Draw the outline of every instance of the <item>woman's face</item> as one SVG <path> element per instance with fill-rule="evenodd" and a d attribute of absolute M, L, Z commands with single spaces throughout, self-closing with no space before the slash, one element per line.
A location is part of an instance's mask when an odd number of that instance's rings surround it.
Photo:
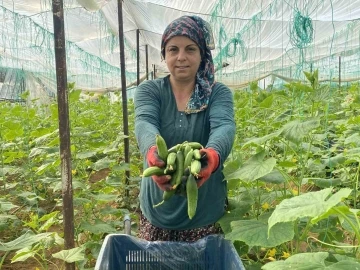
<path fill-rule="evenodd" d="M 200 49 L 195 42 L 187 37 L 183 36 L 175 36 L 169 40 L 166 44 L 165 49 L 165 61 L 173 79 L 181 81 L 188 81 L 195 80 L 195 77 L 198 70 L 201 62 L 201 58 Z"/>

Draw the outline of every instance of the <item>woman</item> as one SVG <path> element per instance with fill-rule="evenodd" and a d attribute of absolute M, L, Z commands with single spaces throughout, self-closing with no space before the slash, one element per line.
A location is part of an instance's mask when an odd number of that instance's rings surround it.
<path fill-rule="evenodd" d="M 160 161 L 155 144 L 156 134 L 160 134 L 165 140 L 168 148 L 185 141 L 200 142 L 205 148 L 200 151 L 207 159 L 201 170 L 197 181 L 198 189 L 198 202 L 196 215 L 190 220 L 187 213 L 187 202 L 186 198 L 177 194 L 156 209 L 152 206 L 162 201 L 163 191 L 170 189 L 169 176 L 162 176 L 144 177 L 141 182 L 140 197 L 141 216 L 139 237 L 151 241 L 159 240 L 166 241 L 195 241 L 207 235 L 221 232 L 220 228 L 215 225 L 216 221 L 224 214 L 227 189 L 222 172 L 223 164 L 230 152 L 234 141 L 235 129 L 232 94 L 229 88 L 222 84 L 214 81 L 214 66 L 210 49 L 214 48 L 212 33 L 208 23 L 199 17 L 195 16 L 183 16 L 170 23 L 163 33 L 161 48 L 161 52 L 170 72 L 169 76 L 151 81 L 143 82 L 137 89 L 135 96 L 135 132 L 139 147 L 144 158 L 144 169 L 150 166 L 164 166 L 164 161 Z"/>

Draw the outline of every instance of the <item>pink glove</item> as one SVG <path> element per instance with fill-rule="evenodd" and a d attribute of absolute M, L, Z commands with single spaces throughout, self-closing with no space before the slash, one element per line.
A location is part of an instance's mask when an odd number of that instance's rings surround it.
<path fill-rule="evenodd" d="M 155 145 L 153 146 L 151 146 L 148 151 L 146 156 L 147 162 L 150 167 L 155 166 L 160 167 L 160 168 L 165 166 L 165 161 L 161 160 L 158 153 L 157 148 Z"/>
<path fill-rule="evenodd" d="M 155 166 L 162 168 L 160 167 L 165 167 L 165 161 L 161 160 L 158 154 L 157 148 L 156 146 L 152 146 L 148 151 L 146 156 L 147 162 L 150 167 Z M 168 191 L 172 189 L 172 187 L 170 184 L 171 175 L 163 175 L 159 176 L 155 175 L 152 176 L 151 176 L 153 180 L 161 190 L 165 191 L 166 190 Z"/>
<path fill-rule="evenodd" d="M 202 157 L 201 159 L 202 163 L 202 167 L 198 175 L 198 179 L 197 184 L 198 188 L 204 184 L 209 178 L 214 171 L 218 168 L 219 164 L 219 154 L 212 148 L 204 148 L 199 150 Z"/>

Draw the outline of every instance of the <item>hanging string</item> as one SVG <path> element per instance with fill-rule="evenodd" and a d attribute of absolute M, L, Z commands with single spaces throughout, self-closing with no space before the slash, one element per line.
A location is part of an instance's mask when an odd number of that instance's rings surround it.
<path fill-rule="evenodd" d="M 236 55 L 238 55 L 238 52 L 239 50 L 242 57 L 242 60 L 245 61 L 247 57 L 247 52 L 245 44 L 243 40 L 240 35 L 241 34 L 237 34 L 236 37 L 231 38 L 224 48 L 223 53 L 226 57 L 233 57 Z"/>
<path fill-rule="evenodd" d="M 290 41 L 292 45 L 296 47 L 301 49 L 307 46 L 311 43 L 312 43 L 314 36 L 314 31 L 311 18 L 307 16 L 303 16 L 297 8 L 294 12 L 292 28 L 290 30 Z"/>

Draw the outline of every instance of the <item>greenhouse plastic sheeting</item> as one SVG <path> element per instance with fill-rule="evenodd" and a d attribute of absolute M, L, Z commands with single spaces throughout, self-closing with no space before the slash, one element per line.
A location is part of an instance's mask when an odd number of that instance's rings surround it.
<path fill-rule="evenodd" d="M 124 234 L 111 234 L 106 236 L 96 263 L 95 270 L 134 269 L 161 270 L 245 270 L 245 269 L 232 243 L 219 235 L 211 235 L 192 243 L 182 242 L 155 241 L 151 242 L 128 235 Z"/>
<path fill-rule="evenodd" d="M 214 63 L 217 70 L 216 80 L 221 81 L 234 88 L 243 86 L 252 81 L 264 80 L 264 84 L 272 84 L 276 80 L 305 79 L 302 71 L 319 69 L 319 81 L 351 81 L 360 79 L 360 0 L 285 0 L 185 0 L 181 1 L 167 0 L 123 0 L 123 21 L 127 85 L 136 81 L 137 68 L 136 29 L 140 30 L 140 77 L 144 76 L 146 70 L 145 44 L 148 48 L 148 57 L 149 71 L 153 70 L 154 64 L 159 77 L 168 74 L 165 63 L 161 60 L 160 53 L 161 35 L 169 22 L 182 15 L 197 15 L 208 21 L 213 29 L 216 48 L 213 52 Z M 0 80 L 5 86 L 0 89 L 1 98 L 17 99 L 23 90 L 36 91 L 34 95 L 40 97 L 45 93 L 56 95 L 56 81 L 54 47 L 52 0 L 1 0 L 0 5 Z M 97 92 L 119 91 L 121 86 L 120 57 L 119 53 L 117 0 L 64 0 L 68 82 L 75 82 L 77 88 Z M 21 75 L 11 76 L 12 80 L 21 80 L 25 82 L 3 82 L 7 72 L 19 72 Z M 11 89 L 16 93 L 10 93 L 8 86 L 16 85 Z M 44 88 L 41 92 L 38 87 Z"/>

